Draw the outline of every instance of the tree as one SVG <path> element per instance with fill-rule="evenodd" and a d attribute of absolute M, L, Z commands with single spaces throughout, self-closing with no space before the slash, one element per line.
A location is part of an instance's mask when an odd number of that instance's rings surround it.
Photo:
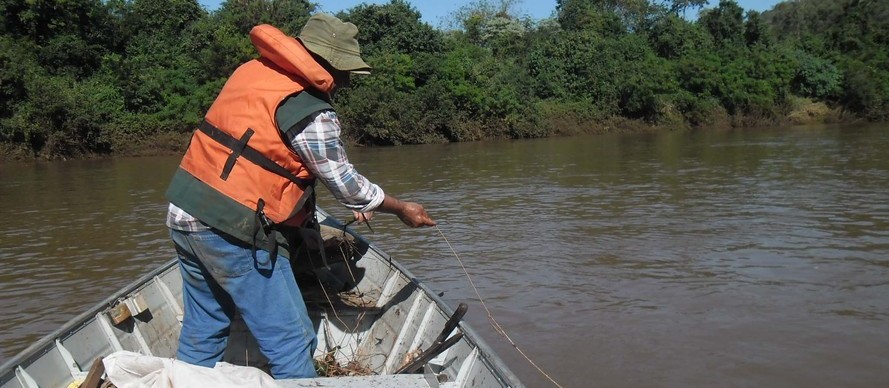
<path fill-rule="evenodd" d="M 778 37 L 798 48 L 799 64 L 792 80 L 793 91 L 803 96 L 839 102 L 843 107 L 871 120 L 881 120 L 887 117 L 886 111 L 889 106 L 889 26 L 889 2 L 881 1 L 837 0 L 800 0 L 780 4 L 762 16 Z"/>
<path fill-rule="evenodd" d="M 849 60 L 843 66 L 843 90 L 840 100 L 844 105 L 872 120 L 884 120 L 889 118 L 889 72 L 876 69 L 858 60 Z"/>
<path fill-rule="evenodd" d="M 625 33 L 627 28 L 620 16 L 614 9 L 616 3 L 599 0 L 557 0 L 557 8 L 558 20 L 563 29 L 570 31 L 593 31 L 604 36 L 616 36 Z"/>
<path fill-rule="evenodd" d="M 701 8 L 707 4 L 709 0 L 671 0 L 669 8 L 670 12 L 677 16 L 684 15 L 688 9 Z"/>
<path fill-rule="evenodd" d="M 515 9 L 517 2 L 513 0 L 502 0 L 498 3 L 494 3 L 484 0 L 480 0 L 460 8 L 454 15 L 453 25 L 461 29 L 468 42 L 490 48 L 500 53 L 510 53 L 514 55 L 518 52 L 525 52 L 525 39 L 531 24 L 527 18 L 520 17 Z"/>
<path fill-rule="evenodd" d="M 703 11 L 699 21 L 711 35 L 717 44 L 725 47 L 737 44 L 744 41 L 744 26 L 743 9 L 733 0 L 721 0 L 717 8 Z"/>
<path fill-rule="evenodd" d="M 748 47 L 759 44 L 766 45 L 770 45 L 772 41 L 771 34 L 768 28 L 768 26 L 762 18 L 760 13 L 755 11 L 749 11 L 746 16 L 744 32 L 745 43 Z"/>
<path fill-rule="evenodd" d="M 793 91 L 801 96 L 819 99 L 822 100 L 834 98 L 839 91 L 842 81 L 842 75 L 835 65 L 827 60 L 812 55 L 803 51 L 798 51 L 797 56 L 799 63 L 798 69 L 796 70 L 792 84 Z"/>
<path fill-rule="evenodd" d="M 359 28 L 358 39 L 363 53 L 370 55 L 381 52 L 392 51 L 403 53 L 433 53 L 440 52 L 443 48 L 441 34 L 426 23 L 421 21 L 420 13 L 403 0 L 392 0 L 388 3 L 383 5 L 375 5 L 363 4 L 351 9 L 347 12 L 339 15 L 344 21 L 352 22 Z"/>
<path fill-rule="evenodd" d="M 685 19 L 676 15 L 671 14 L 659 19 L 653 26 L 648 35 L 650 45 L 659 56 L 669 59 L 676 59 L 687 55 L 694 51 L 703 50 L 708 50 L 712 48 L 712 38 L 703 30 L 699 24 L 692 23 Z"/>
<path fill-rule="evenodd" d="M 271 24 L 291 36 L 296 36 L 315 8 L 314 4 L 305 0 L 227 0 L 222 3 L 222 7 L 216 12 L 217 21 L 222 24 L 233 26 L 238 33 L 246 36 L 253 27 L 259 24 Z"/>
<path fill-rule="evenodd" d="M 0 36 L 0 119 L 6 118 L 12 115 L 18 105 L 27 100 L 28 95 L 26 85 L 30 76 L 34 73 L 41 71 L 39 66 L 31 44 L 23 39 L 18 39 L 8 36 Z M 3 125 L 0 129 L 0 141 L 14 141 L 23 142 L 24 138 L 22 133 L 11 130 Z"/>
<path fill-rule="evenodd" d="M 641 32 L 648 30 L 653 19 L 664 12 L 663 6 L 648 0 L 557 0 L 557 9 L 560 22 L 568 29 L 581 29 L 599 26 L 609 27 L 610 23 L 604 23 L 599 19 L 603 16 L 613 17 L 617 20 L 622 32 L 632 31 Z"/>
<path fill-rule="evenodd" d="M 108 29 L 110 17 L 100 0 L 52 0 L 42 1 L 0 0 L 0 10 L 4 10 L 0 31 L 7 36 L 25 39 L 34 44 L 39 63 L 54 74 L 67 74 L 81 78 L 88 76 L 98 68 L 102 57 L 114 32 Z"/>
<path fill-rule="evenodd" d="M 44 43 L 59 35 L 73 35 L 88 41 L 101 41 L 109 31 L 103 29 L 106 25 L 108 15 L 105 8 L 100 0 L 46 0 L 42 1 L 0 0 L 0 8 L 3 12 L 2 24 L 0 30 L 3 34 L 19 37 L 26 37 L 39 45 Z"/>

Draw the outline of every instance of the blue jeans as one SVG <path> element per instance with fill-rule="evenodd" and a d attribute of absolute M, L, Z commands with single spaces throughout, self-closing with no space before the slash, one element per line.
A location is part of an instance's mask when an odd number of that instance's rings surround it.
<path fill-rule="evenodd" d="M 178 255 L 183 282 L 184 316 L 177 355 L 177 359 L 191 364 L 212 367 L 222 359 L 228 339 L 230 323 L 236 311 L 240 313 L 263 353 L 269 360 L 272 376 L 277 379 L 286 378 L 315 377 L 316 373 L 311 359 L 318 341 L 288 260 L 283 255 L 272 259 L 267 251 L 256 250 L 256 260 L 249 245 L 214 229 L 200 232 L 186 232 L 171 229 L 171 236 Z"/>

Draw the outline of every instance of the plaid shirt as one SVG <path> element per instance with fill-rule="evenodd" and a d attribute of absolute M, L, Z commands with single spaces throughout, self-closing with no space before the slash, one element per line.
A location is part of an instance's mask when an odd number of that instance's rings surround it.
<path fill-rule="evenodd" d="M 383 190 L 360 174 L 349 161 L 340 137 L 341 129 L 336 113 L 330 110 L 315 113 L 295 125 L 285 133 L 292 147 L 315 177 L 329 189 L 338 201 L 348 208 L 360 212 L 370 212 L 381 204 L 385 196 Z M 185 231 L 202 231 L 210 227 L 170 202 L 166 222 L 169 228 Z"/>

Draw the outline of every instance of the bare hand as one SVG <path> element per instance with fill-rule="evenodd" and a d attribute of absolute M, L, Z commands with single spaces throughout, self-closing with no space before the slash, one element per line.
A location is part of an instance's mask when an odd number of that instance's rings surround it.
<path fill-rule="evenodd" d="M 412 227 L 435 226 L 436 222 L 429 216 L 423 206 L 417 203 L 411 202 L 403 202 L 403 205 L 397 214 L 401 221 L 405 224 Z"/>
<path fill-rule="evenodd" d="M 374 215 L 373 211 L 361 213 L 353 210 L 353 218 L 354 216 L 355 223 L 359 224 L 363 223 L 368 222 L 372 219 Z"/>

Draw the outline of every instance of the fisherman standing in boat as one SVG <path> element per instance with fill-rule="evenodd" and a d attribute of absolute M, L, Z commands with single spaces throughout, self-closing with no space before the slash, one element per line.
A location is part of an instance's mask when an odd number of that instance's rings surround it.
<path fill-rule="evenodd" d="M 270 25 L 258 25 L 249 34 L 261 57 L 243 64 L 232 74 L 197 129 L 166 194 L 170 202 L 167 222 L 181 265 L 185 311 L 177 356 L 179 360 L 211 368 L 222 359 L 234 313 L 239 311 L 270 364 L 273 378 L 316 377 L 312 361 L 317 339 L 285 251 L 295 249 L 284 242 L 287 235 L 315 239 L 314 195 L 315 179 L 320 180 L 344 206 L 351 209 L 359 223 L 370 219 L 375 211 L 394 214 L 410 227 L 435 226 L 421 204 L 398 200 L 358 173 L 348 160 L 340 136 L 340 124 L 330 100 L 336 90 L 349 85 L 350 74 L 369 74 L 371 67 L 361 60 L 356 26 L 326 14 L 312 15 L 295 40 Z"/>

